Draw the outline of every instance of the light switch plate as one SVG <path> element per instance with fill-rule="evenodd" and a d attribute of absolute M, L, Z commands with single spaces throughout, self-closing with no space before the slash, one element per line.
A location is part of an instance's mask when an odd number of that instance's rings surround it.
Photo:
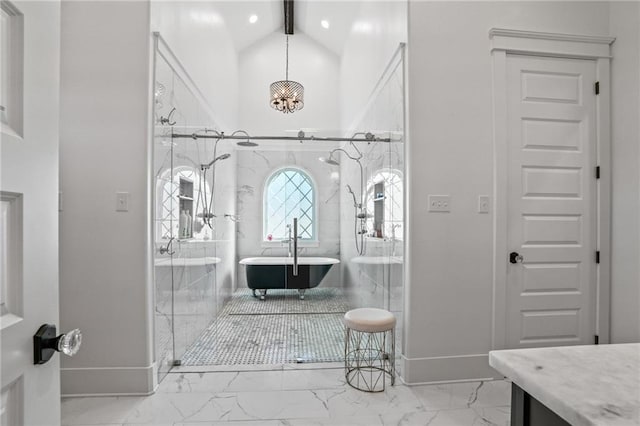
<path fill-rule="evenodd" d="M 490 212 L 490 197 L 486 195 L 479 195 L 478 198 L 478 213 L 482 213 L 485 214 Z"/>
<path fill-rule="evenodd" d="M 428 211 L 433 212 L 450 212 L 451 206 L 451 201 L 449 195 L 428 195 Z"/>
<path fill-rule="evenodd" d="M 116 195 L 116 211 L 119 212 L 128 212 L 129 210 L 129 202 L 130 194 L 127 192 L 117 192 Z"/>

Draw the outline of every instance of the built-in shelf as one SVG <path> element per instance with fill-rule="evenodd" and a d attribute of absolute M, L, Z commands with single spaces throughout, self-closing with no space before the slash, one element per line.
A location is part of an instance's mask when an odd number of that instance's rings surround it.
<path fill-rule="evenodd" d="M 193 208 L 194 185 L 192 180 L 180 177 L 179 182 L 179 193 L 178 197 L 179 203 L 179 215 L 182 215 L 183 210 L 191 216 L 191 220 L 187 225 L 187 229 L 185 231 L 179 227 L 178 232 L 178 240 L 187 240 L 192 239 L 193 231 L 193 217 L 195 214 Z"/>
<path fill-rule="evenodd" d="M 374 225 L 375 237 L 380 238 L 384 237 L 383 233 L 384 215 L 385 186 L 383 182 L 379 182 L 374 185 Z"/>

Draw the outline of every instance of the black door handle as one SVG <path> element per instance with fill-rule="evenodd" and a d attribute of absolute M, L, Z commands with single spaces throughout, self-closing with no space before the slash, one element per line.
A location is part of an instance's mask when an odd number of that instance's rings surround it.
<path fill-rule="evenodd" d="M 516 252 L 511 252 L 509 256 L 509 259 L 510 263 L 514 264 L 518 263 L 522 263 L 524 259 L 523 256 Z"/>

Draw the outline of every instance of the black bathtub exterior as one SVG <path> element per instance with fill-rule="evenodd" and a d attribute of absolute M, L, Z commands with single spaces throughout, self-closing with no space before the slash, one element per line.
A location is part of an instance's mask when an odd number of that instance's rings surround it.
<path fill-rule="evenodd" d="M 247 264 L 245 266 L 246 270 L 247 284 L 250 289 L 304 289 L 313 288 L 319 285 L 322 280 L 333 266 L 332 264 L 322 265 L 298 265 L 298 276 L 293 276 L 293 265 L 257 265 Z"/>

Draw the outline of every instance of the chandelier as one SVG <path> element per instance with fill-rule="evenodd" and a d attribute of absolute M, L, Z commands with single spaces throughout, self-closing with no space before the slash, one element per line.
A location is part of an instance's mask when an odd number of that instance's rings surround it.
<path fill-rule="evenodd" d="M 303 108 L 304 106 L 304 89 L 303 85 L 295 81 L 289 80 L 288 76 L 289 38 L 287 34 L 286 39 L 286 67 L 285 80 L 276 81 L 270 84 L 270 101 L 271 107 L 284 113 L 292 113 Z"/>

